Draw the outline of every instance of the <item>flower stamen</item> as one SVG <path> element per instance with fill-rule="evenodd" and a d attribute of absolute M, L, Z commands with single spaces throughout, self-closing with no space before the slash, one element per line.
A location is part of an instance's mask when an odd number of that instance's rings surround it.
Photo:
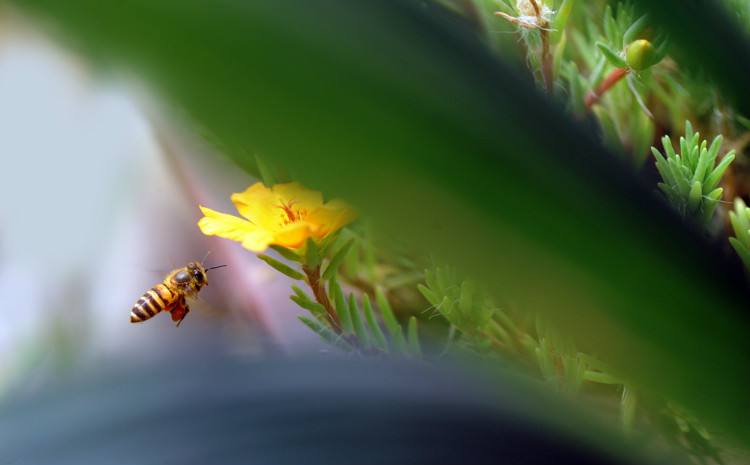
<path fill-rule="evenodd" d="M 302 208 L 296 210 L 293 208 L 297 201 L 293 200 L 287 202 L 283 202 L 276 207 L 283 211 L 281 225 L 284 226 L 303 220 L 307 214 L 307 210 Z"/>
<path fill-rule="evenodd" d="M 283 201 L 277 208 L 281 209 L 286 215 L 286 220 L 285 218 L 284 224 L 292 223 L 298 220 L 299 218 L 298 214 L 294 212 L 293 207 L 296 202 L 292 200 L 285 203 Z"/>

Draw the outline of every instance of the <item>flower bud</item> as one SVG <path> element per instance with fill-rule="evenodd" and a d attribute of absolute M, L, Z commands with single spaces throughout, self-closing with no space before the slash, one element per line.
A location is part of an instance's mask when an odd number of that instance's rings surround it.
<path fill-rule="evenodd" d="M 654 65 L 660 60 L 658 52 L 651 42 L 644 39 L 640 39 L 634 41 L 628 45 L 626 53 L 626 62 L 630 68 L 636 71 L 642 71 Z"/>

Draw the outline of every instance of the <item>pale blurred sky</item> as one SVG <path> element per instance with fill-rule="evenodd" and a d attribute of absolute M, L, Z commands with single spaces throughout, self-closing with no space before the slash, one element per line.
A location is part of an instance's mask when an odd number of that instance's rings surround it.
<path fill-rule="evenodd" d="M 0 177 L 0 292 L 3 323 L 0 327 L 0 387 L 4 377 L 49 331 L 54 317 L 74 335 L 80 326 L 80 341 L 104 357 L 129 354 L 122 349 L 189 343 L 191 331 L 216 325 L 214 314 L 194 311 L 177 332 L 164 314 L 142 325 L 131 325 L 127 320 L 130 306 L 145 290 L 163 278 L 165 272 L 190 260 L 199 260 L 210 249 L 214 260 L 229 260 L 233 267 L 211 277 L 222 282 L 200 293 L 209 302 L 220 300 L 240 309 L 258 305 L 264 313 L 268 332 L 281 344 L 317 342 L 317 337 L 295 320 L 299 310 L 288 301 L 289 283 L 243 248 L 229 241 L 201 236 L 194 224 L 199 214 L 195 199 L 188 196 L 169 168 L 149 119 L 140 108 L 145 93 L 131 82 L 106 80 L 24 24 L 0 20 L 0 154 L 3 168 Z M 200 185 L 193 186 L 203 201 L 219 210 L 233 212 L 228 194 L 243 190 L 252 180 L 225 160 L 193 158 L 192 168 Z M 219 338 L 247 338 L 242 324 L 228 323 Z M 180 158 L 191 159 L 178 147 Z"/>
<path fill-rule="evenodd" d="M 3 168 L 0 175 L 0 285 L 4 323 L 0 328 L 0 367 L 11 365 L 14 352 L 44 331 L 56 299 L 70 301 L 70 293 L 84 293 L 75 305 L 83 306 L 90 303 L 86 295 L 93 281 L 112 255 L 114 238 L 118 238 L 117 247 L 136 250 L 133 237 L 122 239 L 119 229 L 129 204 L 128 198 L 141 183 L 150 181 L 142 173 L 159 180 L 158 152 L 147 121 L 122 86 L 94 81 L 78 63 L 39 37 L 21 28 L 4 25 L 0 39 L 0 154 Z M 72 320 L 86 315 L 69 315 Z M 82 327 L 90 322 L 78 321 Z"/>
<path fill-rule="evenodd" d="M 0 234 L 4 255 L 16 264 L 33 267 L 43 266 L 51 270 L 89 263 L 90 256 L 101 253 L 102 238 L 111 231 L 112 219 L 123 202 L 116 194 L 138 177 L 134 165 L 148 162 L 156 153 L 147 122 L 124 92 L 116 87 L 97 86 L 78 69 L 73 62 L 32 36 L 7 37 L 0 42 L 0 151 L 3 161 L 0 195 L 6 200 L 0 204 Z"/>

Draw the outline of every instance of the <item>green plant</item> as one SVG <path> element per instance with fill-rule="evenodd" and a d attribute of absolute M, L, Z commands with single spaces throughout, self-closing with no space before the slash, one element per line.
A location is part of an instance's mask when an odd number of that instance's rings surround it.
<path fill-rule="evenodd" d="M 746 269 L 750 272 L 750 208 L 746 206 L 744 201 L 740 198 L 736 198 L 734 202 L 734 211 L 729 211 L 730 220 L 734 233 L 734 237 L 729 238 L 730 243 L 742 261 Z"/>
<path fill-rule="evenodd" d="M 720 451 L 717 447 L 712 436 L 705 427 L 694 415 L 683 408 L 671 402 L 665 402 L 661 410 L 654 415 L 654 421 L 658 424 L 665 435 L 672 443 L 684 448 L 693 457 L 701 464 L 710 463 L 725 464 Z"/>
<path fill-rule="evenodd" d="M 291 263 L 284 263 L 268 255 L 258 256 L 278 271 L 295 280 L 305 282 L 312 292 L 312 296 L 295 284 L 290 299 L 302 308 L 309 312 L 310 316 L 299 316 L 299 321 L 319 335 L 321 339 L 346 352 L 355 352 L 362 355 L 375 356 L 396 355 L 422 359 L 423 354 L 420 339 L 417 319 L 412 316 L 405 327 L 399 322 L 381 285 L 374 287 L 373 292 L 377 307 L 373 306 L 367 293 L 345 292 L 339 283 L 342 263 L 348 260 L 350 268 L 359 261 L 352 247 L 355 241 L 345 228 L 339 234 L 330 236 L 320 244 L 308 239 L 305 250 L 300 252 L 279 246 L 273 246 L 274 250 Z M 350 255 L 356 257 L 347 260 Z"/>
<path fill-rule="evenodd" d="M 635 165 L 640 166 L 646 158 L 653 138 L 655 125 L 653 112 L 648 107 L 646 102 L 651 101 L 658 76 L 670 74 L 657 66 L 666 55 L 668 42 L 664 33 L 657 33 L 647 15 L 637 16 L 635 7 L 629 2 L 620 2 L 614 7 L 607 5 L 603 10 L 595 4 L 589 4 L 584 11 L 582 23 L 571 31 L 572 50 L 563 58 L 562 73 L 570 109 L 579 114 L 593 112 L 601 128 L 603 139 L 611 146 L 630 155 Z"/>
<path fill-rule="evenodd" d="M 700 140 L 700 133 L 694 132 L 690 121 L 685 122 L 685 135 L 679 139 L 680 154 L 676 153 L 669 136 L 664 136 L 662 140 L 664 155 L 657 149 L 652 146 L 652 152 L 656 160 L 656 166 L 663 181 L 658 185 L 673 206 L 681 215 L 695 219 L 705 226 L 709 226 L 724 189 L 718 187 L 722 177 L 730 163 L 734 160 L 735 154 L 733 150 L 725 154 L 717 164 L 717 160 L 723 139 L 721 135 L 715 136 L 709 148 L 707 140 Z"/>
<path fill-rule="evenodd" d="M 649 399 L 641 403 L 639 389 L 613 372 L 612 368 L 593 355 L 577 348 L 574 342 L 543 318 L 519 312 L 509 312 L 498 307 L 490 295 L 480 289 L 474 281 L 460 278 L 458 273 L 453 267 L 438 266 L 425 270 L 425 283 L 418 286 L 433 311 L 447 320 L 450 325 L 450 336 L 445 351 L 458 350 L 484 358 L 498 358 L 543 381 L 558 392 L 583 399 L 604 398 L 612 404 L 617 404 L 623 432 L 629 435 L 641 435 L 650 428 L 642 424 L 648 419 L 656 430 L 652 432 L 667 440 L 677 451 L 686 451 L 691 455 L 722 463 L 720 451 L 712 437 L 698 419 L 670 401 Z M 649 442 L 658 443 L 652 436 Z"/>
<path fill-rule="evenodd" d="M 296 286 L 291 287 L 295 293 L 290 298 L 301 307 L 309 311 L 312 317 L 300 316 L 299 320 L 316 333 L 325 341 L 346 352 L 353 352 L 370 356 L 397 355 L 412 358 L 422 358 L 422 349 L 419 338 L 418 323 L 415 317 L 410 318 L 406 329 L 398 322 L 388 301 L 380 288 L 376 292 L 376 299 L 385 331 L 384 332 L 368 295 L 364 294 L 361 299 L 351 292 L 347 298 L 338 283 L 333 278 L 328 285 L 328 296 L 341 324 L 339 329 L 328 318 L 322 305 Z"/>
<path fill-rule="evenodd" d="M 506 0 L 498 4 L 502 11 L 496 11 L 496 15 L 517 26 L 519 32 L 527 50 L 527 60 L 537 80 L 551 95 L 554 91 L 555 77 L 559 68 L 560 58 L 564 51 L 566 40 L 564 31 L 575 0 L 563 0 L 559 5 L 557 10 L 553 10 L 549 4 L 543 0 L 518 0 L 514 3 Z"/>

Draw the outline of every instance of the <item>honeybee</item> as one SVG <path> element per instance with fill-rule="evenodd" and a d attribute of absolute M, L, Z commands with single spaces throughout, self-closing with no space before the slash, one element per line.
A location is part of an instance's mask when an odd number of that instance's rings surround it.
<path fill-rule="evenodd" d="M 194 297 L 201 289 L 208 284 L 207 271 L 226 266 L 222 265 L 206 269 L 200 262 L 190 262 L 187 266 L 171 271 L 162 282 L 156 285 L 144 293 L 131 309 L 130 318 L 130 323 L 138 323 L 150 319 L 163 310 L 170 312 L 172 319 L 178 327 L 189 311 L 185 297 Z"/>

